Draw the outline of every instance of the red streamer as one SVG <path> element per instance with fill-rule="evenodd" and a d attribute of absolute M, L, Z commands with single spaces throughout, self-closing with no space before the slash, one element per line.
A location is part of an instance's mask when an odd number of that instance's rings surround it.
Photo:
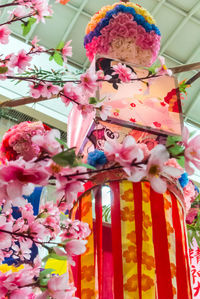
<path fill-rule="evenodd" d="M 102 275 L 103 263 L 103 257 L 102 238 L 102 203 L 101 190 L 101 186 L 97 191 L 95 195 L 95 205 L 96 223 L 96 237 L 97 255 L 98 274 L 98 291 L 99 299 L 102 299 L 102 286 L 103 280 L 102 282 L 103 273 Z"/>
<path fill-rule="evenodd" d="M 123 272 L 122 259 L 122 255 L 121 224 L 120 202 L 120 193 L 119 182 L 111 182 L 110 185 L 112 191 L 111 212 L 111 219 L 112 225 L 111 223 L 112 235 L 112 242 L 113 256 L 114 288 L 114 298 L 117 299 L 122 299 L 124 298 L 123 291 Z"/>
<path fill-rule="evenodd" d="M 189 299 L 193 297 L 191 296 L 189 297 L 188 291 L 188 286 L 187 279 L 190 277 L 187 277 L 186 262 L 186 257 L 184 253 L 183 246 L 183 237 L 181 228 L 179 210 L 178 211 L 177 200 L 176 198 L 173 194 L 171 195 L 172 199 L 172 214 L 174 227 L 175 231 L 176 247 L 176 267 L 177 287 L 177 299 Z"/>
<path fill-rule="evenodd" d="M 158 299 L 173 299 L 173 295 L 171 275 L 170 264 L 167 233 L 166 222 L 164 208 L 164 199 L 162 194 L 157 193 L 151 189 L 150 199 L 151 201 L 152 224 L 153 228 L 153 236 L 155 255 L 156 269 L 157 281 Z M 184 298 L 186 297 L 182 297 L 182 299 Z"/>
<path fill-rule="evenodd" d="M 142 194 L 141 183 L 134 183 L 133 186 L 134 197 L 135 213 L 135 221 L 136 235 L 137 255 L 137 260 L 138 278 L 139 298 L 140 299 L 142 298 L 142 287 L 141 283 L 142 277 L 141 273 L 142 259 L 142 228 L 143 230 L 142 221 L 142 217 L 143 219 L 142 212 Z"/>

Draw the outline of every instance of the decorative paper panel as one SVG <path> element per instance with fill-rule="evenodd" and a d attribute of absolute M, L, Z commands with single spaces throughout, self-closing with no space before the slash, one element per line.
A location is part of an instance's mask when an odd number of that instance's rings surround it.
<path fill-rule="evenodd" d="M 154 78 L 137 81 L 133 81 L 130 83 L 120 83 L 117 87 L 108 82 L 103 82 L 102 86 L 99 90 L 99 99 L 107 98 L 106 105 L 112 106 L 111 120 L 125 126 L 137 127 L 138 125 L 143 128 L 159 133 L 181 135 L 181 108 L 179 97 L 179 92 L 177 92 L 176 80 L 175 77 L 165 76 L 154 77 Z M 97 69 L 103 69 L 105 74 L 112 75 L 112 66 L 117 63 L 120 63 L 113 60 L 104 58 L 100 58 L 97 61 Z M 148 71 L 141 67 L 131 65 L 127 65 L 137 76 L 137 78 L 144 78 L 148 76 Z"/>

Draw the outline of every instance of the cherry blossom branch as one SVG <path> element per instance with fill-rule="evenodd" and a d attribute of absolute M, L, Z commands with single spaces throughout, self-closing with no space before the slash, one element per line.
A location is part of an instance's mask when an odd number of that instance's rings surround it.
<path fill-rule="evenodd" d="M 12 20 L 8 21 L 5 22 L 0 24 L 0 26 L 7 25 L 8 25 L 14 22 L 21 21 L 25 19 L 33 16 L 37 14 L 36 12 L 34 13 L 32 13 L 22 17 L 14 17 Z"/>
<path fill-rule="evenodd" d="M 27 81 L 32 80 L 33 84 L 35 80 L 36 81 L 41 81 L 44 83 L 64 83 L 71 83 L 80 84 L 81 82 L 81 80 L 52 80 L 40 79 L 34 76 L 29 77 L 17 76 L 6 76 L 7 79 L 18 80 L 23 81 Z M 130 81 L 140 81 L 148 79 L 157 78 L 155 77 L 160 77 L 160 75 L 152 75 L 150 76 L 149 76 L 138 78 L 131 79 Z M 105 82 L 114 83 L 118 83 L 118 79 L 111 78 L 113 79 L 107 79 L 109 80 L 103 79 L 98 79 L 97 82 Z M 50 51 L 52 51 L 52 49 L 48 50 L 43 52 L 39 51 L 38 52 L 42 53 Z M 27 55 L 33 54 L 37 52 L 33 52 L 31 53 L 27 53 Z"/>
<path fill-rule="evenodd" d="M 0 5 L 0 9 L 3 8 L 7 7 L 20 5 L 20 4 L 14 1 L 11 3 L 9 3 Z"/>
<path fill-rule="evenodd" d="M 107 168 L 100 169 L 87 171 L 87 172 L 74 173 L 70 175 L 66 175 L 65 177 L 70 179 L 70 178 L 75 176 L 84 175 L 98 173 L 106 171 L 118 169 L 122 169 L 123 167 L 119 165 L 120 166 L 114 166 Z"/>
<path fill-rule="evenodd" d="M 49 247 L 48 247 L 44 244 L 55 245 L 60 245 L 60 243 L 53 242 L 49 242 L 45 241 L 46 242 L 41 242 L 34 240 L 34 236 L 33 238 L 32 236 L 20 233 L 12 232 L 1 229 L 0 228 L 0 232 L 6 233 L 12 235 L 12 236 L 16 236 L 30 239 L 35 243 L 40 245 L 46 248 L 47 249 L 49 249 Z"/>

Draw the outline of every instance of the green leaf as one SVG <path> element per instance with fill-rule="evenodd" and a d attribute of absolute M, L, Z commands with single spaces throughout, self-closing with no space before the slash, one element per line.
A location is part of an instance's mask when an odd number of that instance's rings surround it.
<path fill-rule="evenodd" d="M 96 170 L 96 168 L 88 164 L 82 163 L 78 163 L 77 167 L 78 166 L 81 166 L 86 168 L 89 169 Z"/>
<path fill-rule="evenodd" d="M 180 154 L 182 153 L 184 157 L 184 150 L 183 146 L 178 144 L 181 140 L 182 142 L 182 137 L 180 136 L 168 136 L 166 144 L 168 150 L 171 154 L 175 156 Z"/>
<path fill-rule="evenodd" d="M 46 286 L 50 278 L 44 278 L 40 280 L 40 285 L 42 286 Z"/>
<path fill-rule="evenodd" d="M 54 271 L 56 270 L 54 269 L 48 268 L 50 269 L 45 269 L 45 270 L 40 272 L 39 278 L 40 280 L 44 278 L 49 274 L 50 274 Z"/>
<path fill-rule="evenodd" d="M 76 151 L 72 148 L 73 149 L 69 149 L 58 154 L 52 157 L 52 160 L 56 163 L 62 166 L 68 166 L 72 167 L 75 166 L 76 158 L 77 158 L 75 152 Z"/>
<path fill-rule="evenodd" d="M 89 100 L 89 104 L 97 104 L 98 103 L 98 99 L 94 97 L 90 97 Z"/>
<path fill-rule="evenodd" d="M 0 74 L 3 74 L 7 72 L 8 71 L 8 67 L 0 67 Z"/>
<path fill-rule="evenodd" d="M 52 259 L 61 260 L 67 260 L 67 256 L 60 256 L 55 253 L 52 253 L 51 256 Z"/>
<path fill-rule="evenodd" d="M 65 42 L 63 41 L 61 41 L 56 48 L 58 50 L 64 49 L 63 48 L 65 44 Z"/>
<path fill-rule="evenodd" d="M 177 158 L 177 161 L 182 168 L 186 167 L 185 166 L 185 159 L 183 155 L 182 158 L 181 156 L 178 160 Z"/>
<path fill-rule="evenodd" d="M 36 22 L 36 18 L 35 18 L 32 17 L 28 19 L 28 21 L 22 24 L 21 25 L 21 26 L 23 30 L 23 36 L 25 36 L 30 32 L 32 25 Z"/>
<path fill-rule="evenodd" d="M 61 53 L 60 53 L 57 51 L 55 51 L 53 57 L 54 60 L 58 65 L 63 66 L 63 59 Z"/>
<path fill-rule="evenodd" d="M 59 138 L 55 138 L 57 142 L 58 141 L 62 146 L 63 144 L 64 148 L 68 149 L 68 147 L 66 143 L 60 139 Z"/>
<path fill-rule="evenodd" d="M 182 141 L 182 137 L 180 136 L 168 136 L 166 145 L 169 146 L 177 143 L 178 142 Z"/>

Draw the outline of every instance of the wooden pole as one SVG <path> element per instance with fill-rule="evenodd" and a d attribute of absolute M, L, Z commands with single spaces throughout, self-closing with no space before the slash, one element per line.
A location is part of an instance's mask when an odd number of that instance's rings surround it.
<path fill-rule="evenodd" d="M 200 68 L 200 62 L 198 62 L 196 63 L 190 64 L 178 66 L 176 67 L 170 68 L 173 72 L 174 74 L 179 73 L 186 72 L 194 70 L 199 70 Z"/>
<path fill-rule="evenodd" d="M 56 96 L 51 96 L 53 97 L 49 98 L 40 97 L 37 99 L 30 97 L 20 98 L 22 99 L 16 100 L 11 100 L 0 103 L 0 108 L 7 107 L 12 107 L 21 106 L 27 104 L 37 103 L 43 101 L 50 100 L 58 97 Z"/>

